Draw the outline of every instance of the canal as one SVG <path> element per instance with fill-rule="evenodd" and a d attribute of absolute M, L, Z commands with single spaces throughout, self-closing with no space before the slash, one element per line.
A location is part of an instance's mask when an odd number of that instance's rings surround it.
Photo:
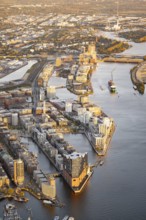
<path fill-rule="evenodd" d="M 29 63 L 28 64 L 15 71 L 0 79 L 0 83 L 9 82 L 15 80 L 21 80 L 23 76 L 24 76 L 28 69 L 30 69 L 33 64 L 37 63 L 37 61 L 35 60 L 31 60 L 27 62 Z"/>

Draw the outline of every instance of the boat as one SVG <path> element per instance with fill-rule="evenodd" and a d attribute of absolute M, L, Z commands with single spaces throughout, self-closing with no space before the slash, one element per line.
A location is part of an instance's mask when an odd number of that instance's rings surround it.
<path fill-rule="evenodd" d="M 3 215 L 3 220 L 11 220 L 9 219 L 14 220 L 21 220 L 20 216 L 18 214 L 17 209 L 15 205 L 10 203 L 7 203 L 6 205 L 5 203 Z"/>
<path fill-rule="evenodd" d="M 111 80 L 108 81 L 108 86 L 111 93 L 115 93 L 116 91 L 116 86 L 113 80 L 113 71 L 115 70 L 112 70 L 111 75 Z"/>
<path fill-rule="evenodd" d="M 99 164 L 101 167 L 104 163 L 104 161 L 102 159 Z"/>
<path fill-rule="evenodd" d="M 46 205 L 55 206 L 55 205 L 52 201 L 48 200 L 43 200 L 43 204 Z"/>
<path fill-rule="evenodd" d="M 135 84 L 133 87 L 134 90 L 137 90 L 137 86 Z"/>
<path fill-rule="evenodd" d="M 116 86 L 114 82 L 112 81 L 114 80 L 109 80 L 108 83 L 109 89 L 111 93 L 115 93 L 116 91 Z"/>

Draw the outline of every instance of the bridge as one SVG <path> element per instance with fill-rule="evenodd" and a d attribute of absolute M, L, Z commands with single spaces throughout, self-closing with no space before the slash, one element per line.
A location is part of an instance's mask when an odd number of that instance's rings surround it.
<path fill-rule="evenodd" d="M 67 88 L 65 87 L 69 86 L 71 85 L 67 83 L 66 85 L 61 85 L 55 86 L 55 89 Z M 73 82 L 73 86 L 80 85 L 83 83 L 79 83 L 75 82 L 74 84 Z"/>
<path fill-rule="evenodd" d="M 140 55 L 133 55 L 117 54 L 118 55 L 113 55 L 108 57 L 104 57 L 103 60 L 105 62 L 110 62 L 125 63 L 141 63 L 143 60 L 144 56 Z"/>
<path fill-rule="evenodd" d="M 145 57 L 142 55 L 137 55 L 131 54 L 133 55 L 123 54 L 117 54 L 112 57 L 119 58 L 124 58 L 137 59 L 142 59 Z"/>

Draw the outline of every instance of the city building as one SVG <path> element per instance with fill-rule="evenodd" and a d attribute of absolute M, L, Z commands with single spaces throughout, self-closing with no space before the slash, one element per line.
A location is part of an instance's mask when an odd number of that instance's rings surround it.
<path fill-rule="evenodd" d="M 66 155 L 64 155 L 63 167 L 64 167 L 63 171 L 63 175 L 68 184 L 72 187 L 70 188 L 80 188 L 84 181 L 88 173 L 88 158 L 87 153 L 83 153 L 73 152 L 73 153 Z"/>
<path fill-rule="evenodd" d="M 79 58 L 79 62 L 82 63 L 87 63 L 85 64 L 92 63 L 94 64 L 97 63 L 96 47 L 94 43 L 92 43 L 88 45 L 88 49 L 86 52 L 84 49 L 84 52 L 80 54 Z"/>
<path fill-rule="evenodd" d="M 0 188 L 2 188 L 4 186 L 9 186 L 10 182 L 10 181 L 6 173 L 0 164 Z"/>
<path fill-rule="evenodd" d="M 35 170 L 33 173 L 33 178 L 41 190 L 44 196 L 47 196 L 48 198 L 55 199 L 56 197 L 56 183 L 55 178 L 51 175 L 46 174 L 41 170 Z"/>
<path fill-rule="evenodd" d="M 24 181 L 24 164 L 22 160 L 20 159 L 16 160 L 14 160 L 14 182 L 19 185 L 22 185 Z"/>
<path fill-rule="evenodd" d="M 13 113 L 12 116 L 12 125 L 14 126 L 18 126 L 19 121 L 18 117 L 18 113 Z"/>
<path fill-rule="evenodd" d="M 72 103 L 70 102 L 66 102 L 65 107 L 65 111 L 68 113 L 72 112 Z"/>
<path fill-rule="evenodd" d="M 54 86 L 51 86 L 47 87 L 47 97 L 50 99 L 52 99 L 56 97 L 56 88 Z"/>
<path fill-rule="evenodd" d="M 8 174 L 11 178 L 13 181 L 14 175 L 14 166 L 13 159 L 8 153 L 8 152 L 3 149 L 0 149 L 0 161 L 3 165 L 4 168 Z"/>
<path fill-rule="evenodd" d="M 44 195 L 52 199 L 55 199 L 56 195 L 56 185 L 55 178 L 54 177 L 50 175 L 49 178 L 49 182 L 44 182 L 41 184 L 42 192 Z"/>

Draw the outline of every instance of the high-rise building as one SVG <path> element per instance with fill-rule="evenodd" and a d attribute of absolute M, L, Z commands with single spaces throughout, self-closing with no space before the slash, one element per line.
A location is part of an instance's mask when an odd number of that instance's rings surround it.
<path fill-rule="evenodd" d="M 0 188 L 4 186 L 4 185 L 9 186 L 10 182 L 10 181 L 6 173 L 2 167 L 0 163 Z"/>
<path fill-rule="evenodd" d="M 46 102 L 44 100 L 43 105 L 43 113 L 45 116 L 46 112 Z"/>
<path fill-rule="evenodd" d="M 56 97 L 56 88 L 54 86 L 51 86 L 47 87 L 47 97 L 50 99 L 52 99 Z"/>
<path fill-rule="evenodd" d="M 89 54 L 93 54 L 97 51 L 96 50 L 95 44 L 92 43 L 88 45 L 88 52 Z"/>
<path fill-rule="evenodd" d="M 69 113 L 70 112 L 72 112 L 72 103 L 70 102 L 66 102 L 65 107 L 65 111 Z"/>
<path fill-rule="evenodd" d="M 61 58 L 57 58 L 56 61 L 56 67 L 60 67 L 62 65 L 62 61 Z"/>
<path fill-rule="evenodd" d="M 18 121 L 19 121 L 18 117 L 18 113 L 13 113 L 12 116 L 12 125 L 14 126 L 18 126 Z"/>
<path fill-rule="evenodd" d="M 82 63 L 97 63 L 97 60 L 96 47 L 94 43 L 92 43 L 88 45 L 88 49 L 89 50 L 85 51 L 79 55 L 79 62 Z"/>
<path fill-rule="evenodd" d="M 24 181 L 24 164 L 22 160 L 20 159 L 16 160 L 14 160 L 14 182 L 19 185 L 22 185 Z"/>

